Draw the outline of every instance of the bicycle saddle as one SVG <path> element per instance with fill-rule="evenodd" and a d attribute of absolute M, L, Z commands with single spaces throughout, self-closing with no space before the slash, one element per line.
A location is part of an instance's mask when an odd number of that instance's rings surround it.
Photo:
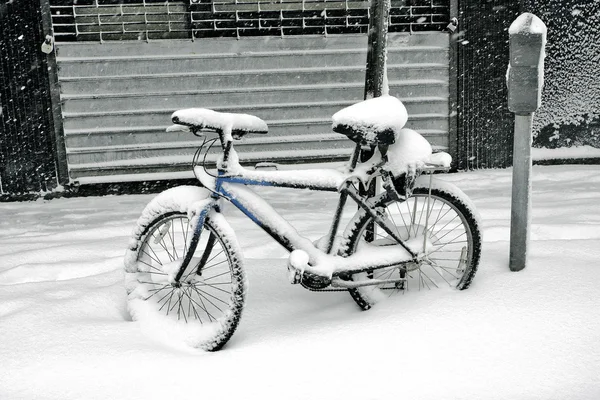
<path fill-rule="evenodd" d="M 334 114 L 332 118 L 333 122 L 332 128 L 334 132 L 340 133 L 345 135 L 350 139 L 362 145 L 390 145 L 394 143 L 399 132 L 404 126 L 408 119 L 408 114 L 406 109 L 402 102 L 394 97 L 385 95 L 360 102 L 345 108 Z"/>
<path fill-rule="evenodd" d="M 190 108 L 179 110 L 173 113 L 171 118 L 174 124 L 181 125 L 188 127 L 193 131 L 199 131 L 205 129 L 214 130 L 218 132 L 230 132 L 234 138 L 239 138 L 248 133 L 266 134 L 268 131 L 268 126 L 263 120 L 253 115 L 237 113 L 225 113 L 203 108 Z"/>

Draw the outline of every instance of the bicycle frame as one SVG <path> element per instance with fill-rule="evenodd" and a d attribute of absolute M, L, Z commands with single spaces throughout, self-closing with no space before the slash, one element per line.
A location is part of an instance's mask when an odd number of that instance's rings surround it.
<path fill-rule="evenodd" d="M 356 272 L 411 262 L 418 259 L 419 255 L 408 247 L 380 215 L 377 205 L 371 203 L 367 197 L 362 195 L 351 182 L 351 172 L 345 174 L 331 169 L 284 171 L 251 171 L 239 166 L 231 141 L 222 141 L 223 153 L 222 159 L 218 164 L 218 172 L 216 176 L 209 175 L 202 166 L 196 166 L 194 171 L 201 184 L 212 192 L 212 201 L 206 204 L 200 213 L 188 252 L 180 268 L 180 272 L 174 280 L 178 281 L 189 264 L 195 251 L 204 221 L 211 209 L 220 210 L 219 199 L 226 199 L 260 227 L 270 236 L 288 251 L 301 250 L 307 253 L 309 258 L 308 264 L 302 269 L 319 276 L 332 277 L 348 271 Z M 318 191 L 340 192 L 340 198 L 326 240 L 326 249 L 320 249 L 309 240 L 298 233 L 295 228 L 273 209 L 263 198 L 246 188 L 246 186 L 261 186 L 280 187 Z M 400 244 L 404 251 L 393 256 L 394 251 L 379 251 L 381 257 L 371 255 L 367 261 L 353 255 L 346 258 L 332 255 L 333 243 L 339 227 L 341 215 L 348 196 L 352 199 L 363 209 L 374 218 L 375 223 Z M 351 166 L 355 167 L 359 148 L 356 149 L 351 159 Z M 198 265 L 199 272 L 203 265 Z"/>

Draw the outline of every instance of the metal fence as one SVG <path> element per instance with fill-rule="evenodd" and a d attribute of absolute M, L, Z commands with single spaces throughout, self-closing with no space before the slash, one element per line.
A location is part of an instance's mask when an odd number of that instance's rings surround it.
<path fill-rule="evenodd" d="M 368 28 L 369 0 L 201 0 L 175 1 L 153 0 L 120 1 L 108 0 L 51 0 L 53 26 L 57 41 L 139 40 L 185 38 L 259 36 L 274 36 L 324 34 L 366 33 Z M 449 21 L 450 0 L 391 0 L 389 32 L 442 31 Z"/>
<path fill-rule="evenodd" d="M 23 194 L 48 190 L 56 186 L 55 154 L 53 150 L 54 129 L 48 75 L 49 66 L 45 55 L 39 51 L 44 36 L 41 10 L 38 3 L 27 0 L 15 0 L 0 3 L 0 188 L 0 201 L 4 194 Z"/>
<path fill-rule="evenodd" d="M 504 0 L 464 0 L 459 3 L 460 29 L 456 38 L 458 42 L 458 114 L 457 162 L 460 169 L 501 168 L 512 165 L 512 150 L 514 116 L 507 108 L 506 70 L 508 63 L 508 27 L 519 14 L 519 2 L 508 2 Z"/>

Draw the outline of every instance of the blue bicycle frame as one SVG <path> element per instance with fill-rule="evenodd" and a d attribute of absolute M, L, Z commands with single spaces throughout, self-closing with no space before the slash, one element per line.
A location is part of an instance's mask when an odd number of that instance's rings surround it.
<path fill-rule="evenodd" d="M 204 221 L 211 209 L 219 210 L 219 201 L 222 197 L 230 202 L 288 251 L 303 250 L 309 255 L 309 265 L 314 264 L 317 258 L 324 254 L 331 255 L 334 239 L 337 233 L 343 209 L 348 197 L 352 198 L 359 206 L 372 216 L 376 224 L 382 228 L 402 246 L 414 261 L 418 255 L 405 245 L 402 240 L 386 223 L 381 217 L 377 205 L 369 203 L 368 196 L 362 195 L 350 181 L 351 175 L 327 169 L 317 171 L 322 179 L 315 180 L 315 171 L 252 171 L 239 167 L 232 173 L 228 167 L 228 160 L 234 152 L 231 141 L 224 142 L 220 134 L 224 152 L 215 177 L 206 173 L 203 167 L 195 166 L 195 172 L 200 182 L 212 192 L 212 200 L 200 211 L 189 248 L 175 280 L 177 283 L 187 268 L 197 247 Z M 245 187 L 248 186 L 258 186 L 281 187 L 319 191 L 340 192 L 340 198 L 327 236 L 325 249 L 319 249 L 309 240 L 303 237 L 261 197 Z M 360 147 L 357 146 L 350 160 L 351 170 L 356 166 Z M 202 264 L 197 267 L 201 270 Z M 316 269 L 314 273 L 319 273 Z"/>

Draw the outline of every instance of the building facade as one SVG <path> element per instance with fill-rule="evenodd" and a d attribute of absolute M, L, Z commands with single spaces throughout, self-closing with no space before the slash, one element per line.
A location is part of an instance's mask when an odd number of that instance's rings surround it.
<path fill-rule="evenodd" d="M 0 176 L 3 192 L 39 191 L 56 185 L 123 182 L 191 177 L 190 164 L 198 141 L 187 133 L 165 132 L 171 113 L 178 108 L 199 107 L 254 114 L 266 120 L 271 130 L 267 136 L 245 138 L 237 147 L 244 163 L 253 164 L 261 161 L 306 162 L 347 158 L 353 143 L 330 130 L 330 116 L 340 109 L 363 99 L 364 91 L 369 1 L 338 0 L 222 1 L 213 0 L 161 1 L 145 0 L 39 0 L 39 4 L 23 0 L 1 4 L 3 49 L 13 49 L 13 56 L 2 58 L 2 133 L 0 137 Z M 512 115 L 507 111 L 505 76 L 508 52 L 508 25 L 528 4 L 495 0 L 393 0 L 389 24 L 387 69 L 390 94 L 402 99 L 410 113 L 409 126 L 421 133 L 437 148 L 452 153 L 457 169 L 505 167 L 512 163 Z M 21 89 L 23 80 L 33 82 L 23 71 L 40 75 L 36 84 L 28 83 L 40 99 L 38 108 L 8 107 L 12 103 L 31 104 L 33 95 Z M 48 56 L 39 50 L 46 34 L 54 37 L 55 49 Z M 451 18 L 458 18 L 459 28 L 453 32 L 447 28 Z M 552 12 L 542 10 L 541 18 L 551 20 Z M 23 33 L 22 25 L 32 27 L 35 33 Z M 17 118 L 12 114 L 18 109 L 25 115 Z M 537 123 L 537 132 L 543 132 L 543 122 Z M 34 149 L 28 143 L 43 141 Z M 547 65 L 552 65 L 552 51 Z"/>

